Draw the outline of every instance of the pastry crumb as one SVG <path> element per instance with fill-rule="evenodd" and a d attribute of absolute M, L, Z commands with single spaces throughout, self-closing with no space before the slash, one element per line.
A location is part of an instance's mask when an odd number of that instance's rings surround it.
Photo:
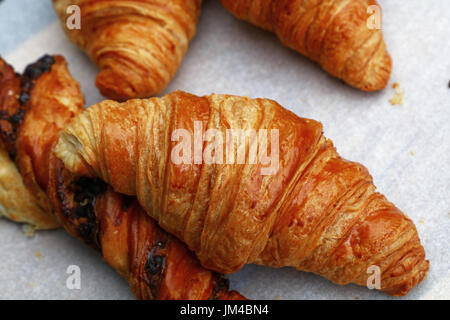
<path fill-rule="evenodd" d="M 39 261 L 42 257 L 41 255 L 40 252 L 36 252 L 35 255 L 35 256 Z"/>
<path fill-rule="evenodd" d="M 353 299 L 356 300 L 360 300 L 360 297 L 357 296 Z"/>
<path fill-rule="evenodd" d="M 419 222 L 420 224 L 424 224 L 424 220 L 419 220 Z"/>
<path fill-rule="evenodd" d="M 37 229 L 33 226 L 28 224 L 26 224 L 22 226 L 22 231 L 24 232 L 25 236 L 29 238 L 33 237 L 35 233 L 35 229 Z"/>
<path fill-rule="evenodd" d="M 276 300 L 281 300 L 281 296 L 280 298 L 279 296 L 274 299 Z"/>
<path fill-rule="evenodd" d="M 411 150 L 410 152 L 411 156 L 415 156 L 415 152 Z"/>
<path fill-rule="evenodd" d="M 404 90 L 399 87 L 401 86 L 397 83 L 393 83 L 392 87 L 395 91 L 395 95 L 388 101 L 393 105 L 403 105 L 404 97 Z"/>

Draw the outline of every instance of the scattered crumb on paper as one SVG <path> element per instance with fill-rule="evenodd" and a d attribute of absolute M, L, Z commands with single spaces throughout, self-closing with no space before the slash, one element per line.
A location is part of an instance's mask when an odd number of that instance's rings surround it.
<path fill-rule="evenodd" d="M 22 227 L 22 231 L 24 232 L 26 237 L 30 238 L 34 236 L 35 232 L 35 227 L 31 225 L 27 224 L 24 224 Z"/>
<path fill-rule="evenodd" d="M 397 83 L 393 83 L 392 87 L 395 91 L 395 95 L 388 101 L 393 105 L 403 105 L 404 95 L 404 90 L 399 87 L 401 86 Z"/>
<path fill-rule="evenodd" d="M 410 153 L 413 157 L 415 154 L 415 152 L 411 150 Z"/>
<path fill-rule="evenodd" d="M 419 222 L 420 224 L 424 224 L 424 220 L 419 220 Z"/>
<path fill-rule="evenodd" d="M 42 257 L 40 253 L 41 252 L 36 252 L 35 255 L 36 258 L 40 260 Z"/>

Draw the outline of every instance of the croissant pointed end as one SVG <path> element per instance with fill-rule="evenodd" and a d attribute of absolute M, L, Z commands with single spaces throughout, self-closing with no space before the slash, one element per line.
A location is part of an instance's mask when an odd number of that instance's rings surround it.
<path fill-rule="evenodd" d="M 427 275 L 429 268 L 429 260 L 423 260 L 418 264 L 416 266 L 412 272 L 412 276 L 410 276 L 403 280 L 403 281 L 383 290 L 387 294 L 393 296 L 403 296 L 407 294 L 413 288 L 425 279 Z"/>
<path fill-rule="evenodd" d="M 147 82 L 147 79 L 141 75 L 134 74 L 119 64 L 116 64 L 114 68 L 103 68 L 98 74 L 96 80 L 96 85 L 102 94 L 104 96 L 110 99 L 118 101 L 124 101 L 137 98 L 147 98 L 156 95 L 160 91 L 152 89 Z"/>
<path fill-rule="evenodd" d="M 100 91 L 102 95 L 110 99 L 120 101 L 124 101 L 136 96 L 136 93 L 134 89 L 131 84 L 125 81 L 123 76 L 119 75 L 112 69 L 102 69 L 98 74 L 96 80 L 96 85 Z"/>
<path fill-rule="evenodd" d="M 383 272 L 383 284 L 381 290 L 386 293 L 392 296 L 404 296 L 413 288 L 426 278 L 429 268 L 429 261 L 425 259 L 425 250 L 421 244 L 417 232 L 414 228 L 413 238 L 403 245 L 403 248 L 397 251 L 397 258 L 394 258 L 394 262 Z"/>
<path fill-rule="evenodd" d="M 83 147 L 79 140 L 78 140 L 74 134 L 71 134 L 71 125 L 69 124 L 66 129 L 61 132 L 58 142 L 55 148 L 55 153 L 56 157 L 63 161 L 67 169 L 80 175 L 90 177 L 94 176 L 91 171 L 90 167 L 84 160 L 81 155 L 80 151 Z"/>
<path fill-rule="evenodd" d="M 375 57 L 369 64 L 368 69 L 365 76 L 363 80 L 357 87 L 364 91 L 372 92 L 377 91 L 384 89 L 387 85 L 390 78 L 391 73 L 392 69 L 392 60 L 388 52 L 384 49 L 379 57 Z"/>

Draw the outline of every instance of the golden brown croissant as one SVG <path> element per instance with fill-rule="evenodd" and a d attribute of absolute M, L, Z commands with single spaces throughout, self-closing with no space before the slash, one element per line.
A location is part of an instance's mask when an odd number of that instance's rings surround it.
<path fill-rule="evenodd" d="M 7 149 L 14 157 L 24 178 L 25 185 L 38 197 L 32 199 L 26 198 L 31 203 L 38 203 L 49 210 L 43 211 L 48 218 L 54 219 L 54 216 L 47 212 L 53 211 L 66 230 L 99 251 L 107 262 L 114 268 L 128 281 L 133 292 L 139 299 L 244 299 L 238 292 L 229 291 L 226 279 L 211 271 L 202 268 L 198 261 L 185 245 L 158 227 L 139 205 L 134 197 L 128 197 L 117 194 L 105 185 L 103 181 L 74 176 L 67 171 L 53 153 L 60 131 L 67 122 L 83 110 L 84 100 L 77 82 L 72 78 L 62 57 L 45 56 L 36 63 L 28 67 L 24 75 L 20 78 L 9 68 L 11 78 L 17 78 L 21 84 L 21 91 L 16 91 L 11 95 L 4 91 L 0 83 L 0 101 L 4 102 L 6 98 L 11 97 L 11 103 L 0 105 L 2 111 L 9 114 L 17 108 L 12 100 L 20 100 L 20 121 L 11 121 L 3 126 L 1 132 L 1 149 L 5 154 Z M 14 132 L 14 139 L 6 139 L 6 132 Z M 23 208 L 24 213 L 34 219 L 33 212 L 24 212 L 27 208 Z M 14 189 L 16 185 L 4 186 Z M 0 197 L 3 190 L 0 184 Z M 3 171 L 9 168 L 0 167 Z M 14 193 L 13 197 L 21 196 Z M 11 200 L 22 201 L 16 198 Z"/>
<path fill-rule="evenodd" d="M 327 72 L 352 86 L 365 91 L 374 91 L 382 89 L 386 86 L 390 76 L 392 66 L 392 62 L 386 48 L 381 29 L 369 29 L 367 21 L 370 17 L 370 6 L 378 5 L 375 0 L 244 0 L 222 0 L 223 5 L 233 14 L 237 17 L 276 34 L 284 45 L 297 51 L 321 65 Z"/>
<path fill-rule="evenodd" d="M 125 100 L 130 98 L 147 97 L 159 94 L 168 84 L 176 72 L 188 48 L 189 42 L 194 36 L 201 7 L 201 0 L 146 0 L 134 1 L 124 0 L 120 1 L 98 0 L 53 0 L 54 7 L 70 40 L 87 53 L 92 60 L 100 69 L 96 82 L 97 86 L 103 95 L 109 98 L 117 100 Z M 69 30 L 66 23 L 69 16 L 66 10 L 72 5 L 78 5 L 81 13 L 81 28 Z"/>
<path fill-rule="evenodd" d="M 426 277 L 428 266 L 414 223 L 376 190 L 369 173 L 362 165 L 341 159 L 331 141 L 325 138 L 319 122 L 298 117 L 271 100 L 222 95 L 198 97 L 180 91 L 163 97 L 144 100 L 132 100 L 122 104 L 111 101 L 105 101 L 93 106 L 75 118 L 62 132 L 55 152 L 71 172 L 93 177 L 98 176 L 120 193 L 137 196 L 142 206 L 163 228 L 183 241 L 195 252 L 204 266 L 223 273 L 235 272 L 248 262 L 275 267 L 291 266 L 301 270 L 317 273 L 339 284 L 353 283 L 366 285 L 368 266 L 377 265 L 381 271 L 381 289 L 391 295 L 403 295 Z M 226 148 L 221 144 L 232 130 L 253 129 L 258 135 L 256 140 L 246 139 L 244 144 L 236 144 L 226 139 Z M 250 156 L 256 141 L 258 161 L 250 162 Z M 246 161 L 240 162 L 238 150 L 247 150 Z M 264 161 L 269 144 L 271 152 L 271 161 Z M 194 150 L 200 146 L 200 159 L 196 158 Z M 176 137 L 179 132 L 185 133 L 180 143 Z M 187 141 L 187 148 L 180 151 L 179 145 Z M 271 138 L 258 133 L 270 132 Z M 218 134 L 208 138 L 208 132 Z M 276 170 L 262 172 L 269 167 Z M 184 158 L 181 163 L 176 155 Z M 279 149 L 272 149 L 278 143 Z"/>

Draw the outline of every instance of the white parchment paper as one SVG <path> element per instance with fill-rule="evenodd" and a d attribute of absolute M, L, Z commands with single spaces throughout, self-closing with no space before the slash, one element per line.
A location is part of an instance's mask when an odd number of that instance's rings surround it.
<path fill-rule="evenodd" d="M 384 34 L 394 65 L 391 82 L 398 82 L 405 92 L 404 106 L 392 106 L 388 101 L 395 93 L 390 86 L 380 93 L 362 93 L 329 76 L 313 63 L 281 45 L 275 36 L 235 19 L 225 11 L 217 0 L 209 0 L 205 4 L 197 35 L 177 76 L 167 89 L 166 93 L 180 89 L 196 94 L 226 93 L 274 99 L 300 116 L 323 121 L 326 136 L 332 138 L 341 154 L 346 158 L 363 163 L 369 168 L 380 191 L 414 220 L 431 264 L 428 278 L 403 299 L 450 299 L 450 87 L 450 2 L 446 0 L 379 0 L 384 10 Z M 61 230 L 40 232 L 30 239 L 26 238 L 19 225 L 0 219 L 0 299 L 134 299 L 127 284 L 93 251 Z M 231 287 L 254 299 L 388 299 L 386 295 L 356 286 L 338 286 L 321 277 L 287 268 L 278 270 L 249 265 L 230 277 Z M 54 23 L 12 52 L 5 58 L 19 70 L 45 53 L 64 54 L 75 77 L 81 83 L 88 105 L 102 100 L 94 84 L 97 70 L 77 48 L 67 41 L 58 24 Z M 78 265 L 81 269 L 81 290 L 69 290 L 66 286 L 68 265 Z"/>

